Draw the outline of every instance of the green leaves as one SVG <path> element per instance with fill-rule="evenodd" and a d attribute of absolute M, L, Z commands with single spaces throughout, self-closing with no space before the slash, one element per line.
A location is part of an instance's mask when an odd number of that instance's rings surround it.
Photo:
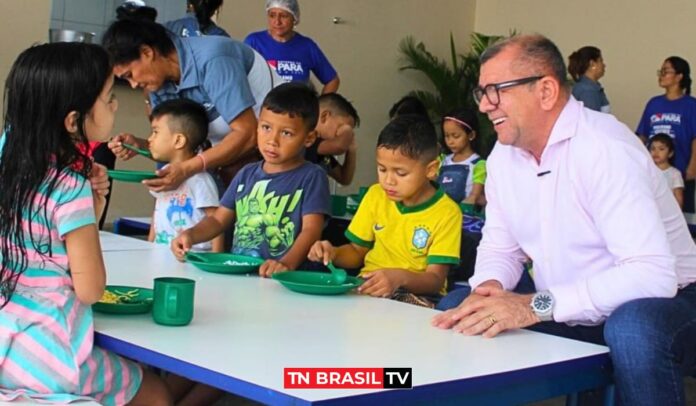
<path fill-rule="evenodd" d="M 503 36 L 491 36 L 473 32 L 470 38 L 471 48 L 467 54 L 458 54 L 452 33 L 450 33 L 450 61 L 442 60 L 430 53 L 422 42 L 418 42 L 411 36 L 406 37 L 398 44 L 402 64 L 398 71 L 412 70 L 420 72 L 426 76 L 433 86 L 435 92 L 423 90 L 414 90 L 410 94 L 419 98 L 429 110 L 431 118 L 435 118 L 437 123 L 446 112 L 458 107 L 465 107 L 478 110 L 472 94 L 473 89 L 477 86 L 480 66 L 479 57 L 490 45 L 503 38 Z M 490 122 L 485 116 L 479 114 L 480 122 L 480 131 L 485 150 L 491 149 L 495 141 L 495 135 Z M 509 35 L 515 35 L 514 30 Z"/>

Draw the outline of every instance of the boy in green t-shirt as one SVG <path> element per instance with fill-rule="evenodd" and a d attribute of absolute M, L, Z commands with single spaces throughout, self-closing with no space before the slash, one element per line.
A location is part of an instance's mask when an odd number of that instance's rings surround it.
<path fill-rule="evenodd" d="M 432 180 L 437 177 L 438 165 L 438 145 L 436 133 L 431 123 L 422 117 L 413 115 L 398 116 L 384 128 L 378 138 L 376 154 L 379 184 L 373 186 L 368 190 L 346 232 L 347 238 L 352 242 L 335 248 L 327 241 L 316 242 L 311 248 L 308 256 L 310 260 L 321 261 L 325 264 L 332 260 L 337 266 L 348 268 L 361 268 L 360 276 L 367 279 L 359 289 L 361 293 L 379 297 L 390 297 L 429 306 L 446 290 L 446 279 L 450 264 L 458 264 L 461 234 L 461 210 Z"/>

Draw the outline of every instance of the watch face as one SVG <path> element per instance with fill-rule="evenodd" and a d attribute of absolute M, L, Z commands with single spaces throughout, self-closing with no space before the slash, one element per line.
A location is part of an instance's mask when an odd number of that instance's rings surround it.
<path fill-rule="evenodd" d="M 538 294 L 534 296 L 533 303 L 534 308 L 542 312 L 546 311 L 550 309 L 552 304 L 552 298 L 550 295 L 542 294 Z"/>

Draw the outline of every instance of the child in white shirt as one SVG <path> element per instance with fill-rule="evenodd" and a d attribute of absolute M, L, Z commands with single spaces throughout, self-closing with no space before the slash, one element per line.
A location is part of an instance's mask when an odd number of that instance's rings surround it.
<path fill-rule="evenodd" d="M 649 142 L 649 149 L 652 157 L 655 163 L 662 171 L 667 181 L 668 185 L 673 192 L 676 199 L 680 207 L 683 207 L 684 195 L 684 181 L 681 172 L 677 169 L 671 166 L 670 162 L 674 155 L 674 141 L 668 134 L 660 133 L 652 137 Z"/>
<path fill-rule="evenodd" d="M 156 106 L 151 115 L 152 132 L 147 142 L 153 158 L 158 161 L 172 163 L 185 161 L 195 156 L 198 149 L 207 138 L 208 120 L 204 107 L 197 103 L 187 99 L 176 99 L 166 101 Z M 204 171 L 190 177 L 175 190 L 151 193 L 156 199 L 155 210 L 148 240 L 156 243 L 169 245 L 179 233 L 195 225 L 219 206 L 219 196 L 214 180 L 208 172 Z M 219 235 L 211 241 L 202 242 L 192 248 L 197 251 L 223 252 L 224 248 L 224 235 Z M 199 154 L 200 159 L 205 159 Z"/>

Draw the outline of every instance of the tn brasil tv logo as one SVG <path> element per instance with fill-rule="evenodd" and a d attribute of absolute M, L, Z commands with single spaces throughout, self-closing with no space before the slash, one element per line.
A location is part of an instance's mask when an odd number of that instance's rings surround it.
<path fill-rule="evenodd" d="M 412 368 L 284 368 L 284 389 L 366 389 L 370 388 L 401 389 L 412 389 Z"/>

